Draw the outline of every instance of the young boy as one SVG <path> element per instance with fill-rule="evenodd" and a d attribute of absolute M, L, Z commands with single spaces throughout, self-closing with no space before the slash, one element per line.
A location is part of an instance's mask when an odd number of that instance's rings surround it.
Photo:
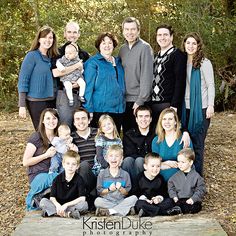
<path fill-rule="evenodd" d="M 74 144 L 72 142 L 73 138 L 70 136 L 71 132 L 69 126 L 66 124 L 61 124 L 58 129 L 58 133 L 59 137 L 54 137 L 51 143 L 55 148 L 57 152 L 51 159 L 50 167 L 49 170 L 49 174 L 52 173 L 57 172 L 55 173 L 60 173 L 64 170 L 62 166 L 62 155 L 66 153 L 68 150 L 72 150 L 78 152 L 78 147 Z"/>
<path fill-rule="evenodd" d="M 167 210 L 174 206 L 172 199 L 166 197 L 168 196 L 167 189 L 167 185 L 163 177 L 159 174 L 160 170 L 161 162 L 161 158 L 157 154 L 153 153 L 149 153 L 145 155 L 144 162 L 144 167 L 145 171 L 139 174 L 138 179 L 138 187 L 139 199 L 136 203 L 135 207 L 138 212 L 139 217 L 146 216 L 167 215 Z"/>
<path fill-rule="evenodd" d="M 122 169 L 120 167 L 123 157 L 123 150 L 121 146 L 117 145 L 111 145 L 108 149 L 106 156 L 106 159 L 110 167 L 101 170 L 98 176 L 97 183 L 97 190 L 100 197 L 96 197 L 94 204 L 96 208 L 96 216 L 120 215 L 123 216 L 127 215 L 128 213 L 133 214 L 135 213 L 133 208 L 137 200 L 137 197 L 133 195 L 133 196 L 126 197 L 131 188 L 131 184 L 130 177 L 128 173 Z"/>
<path fill-rule="evenodd" d="M 85 101 L 84 97 L 85 89 L 86 85 L 82 74 L 83 71 L 82 71 L 78 69 L 66 75 L 60 77 L 60 81 L 62 81 L 64 85 L 68 99 L 69 99 L 69 106 L 73 106 L 74 104 L 72 91 L 73 85 L 73 83 L 77 83 L 79 86 L 79 94 L 78 98 L 83 104 Z M 57 60 L 56 65 L 58 70 L 64 73 L 65 67 L 70 66 L 80 61 L 82 61 L 81 60 L 78 55 L 78 47 L 76 44 L 72 43 L 65 47 L 65 55 L 61 58 Z"/>
<path fill-rule="evenodd" d="M 206 192 L 205 184 L 203 179 L 196 171 L 193 164 L 195 157 L 194 151 L 190 148 L 186 148 L 181 150 L 178 154 L 177 161 L 178 159 L 178 165 L 179 171 L 169 179 L 168 184 L 168 189 L 169 195 L 174 201 L 176 206 L 175 206 L 167 212 L 170 215 L 193 213 L 199 212 L 202 208 L 201 203 Z"/>
<path fill-rule="evenodd" d="M 64 154 L 63 159 L 63 166 L 65 171 L 58 175 L 54 180 L 51 189 L 50 200 L 44 197 L 40 202 L 40 207 L 42 210 L 42 217 L 57 215 L 61 217 L 69 217 L 77 219 L 81 218 L 80 217 L 80 213 L 83 213 L 88 210 L 88 205 L 85 198 L 85 190 L 84 183 L 82 178 L 79 174 L 75 173 L 79 166 L 80 158 L 79 154 L 74 151 L 70 150 Z"/>

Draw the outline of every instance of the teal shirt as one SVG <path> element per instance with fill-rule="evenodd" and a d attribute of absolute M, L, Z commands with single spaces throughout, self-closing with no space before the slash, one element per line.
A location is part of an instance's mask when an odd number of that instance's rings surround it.
<path fill-rule="evenodd" d="M 169 160 L 173 161 L 177 161 L 177 156 L 179 151 L 183 149 L 183 143 L 180 144 L 181 139 L 182 137 L 176 140 L 175 141 L 172 145 L 173 146 L 168 146 L 168 145 L 165 139 L 162 142 L 158 143 L 157 144 L 158 136 L 157 136 L 153 139 L 152 144 L 152 152 L 159 154 L 159 155 L 162 159 L 162 162 Z M 169 168 L 171 169 L 161 170 L 160 173 L 164 178 L 166 182 L 168 181 L 170 177 L 176 173 L 179 169 L 177 168 Z M 192 143 L 190 143 L 190 148 L 192 148 Z"/>

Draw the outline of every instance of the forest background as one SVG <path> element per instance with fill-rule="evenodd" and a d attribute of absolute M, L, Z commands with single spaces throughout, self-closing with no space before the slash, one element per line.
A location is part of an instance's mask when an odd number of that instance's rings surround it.
<path fill-rule="evenodd" d="M 236 1 L 232 0 L 200 0 L 196 1 L 182 0 L 167 0 L 163 1 L 147 0 L 61 0 L 54 1 L 48 0 L 1 0 L 0 9 L 0 109 L 10 111 L 17 109 L 17 83 L 20 66 L 25 55 L 29 49 L 36 32 L 39 27 L 46 24 L 53 27 L 59 40 L 58 47 L 64 42 L 63 33 L 65 24 L 70 20 L 78 21 L 81 28 L 81 36 L 79 40 L 80 46 L 92 55 L 96 52 L 94 45 L 94 41 L 99 33 L 105 31 L 109 31 L 116 34 L 121 44 L 123 40 L 121 28 L 121 24 L 124 18 L 128 16 L 133 16 L 139 19 L 141 24 L 141 37 L 152 45 L 155 53 L 158 49 L 155 37 L 155 30 L 158 24 L 163 23 L 169 23 L 175 28 L 174 45 L 180 47 L 183 36 L 188 32 L 195 31 L 200 33 L 205 43 L 206 55 L 212 62 L 214 67 L 216 84 L 216 110 L 236 109 L 236 25 Z"/>

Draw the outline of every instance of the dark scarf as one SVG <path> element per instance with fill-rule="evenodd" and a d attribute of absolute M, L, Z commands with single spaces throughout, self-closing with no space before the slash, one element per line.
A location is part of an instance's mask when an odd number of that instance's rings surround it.
<path fill-rule="evenodd" d="M 188 124 L 188 129 L 189 133 L 193 136 L 196 134 L 201 133 L 203 128 L 203 122 L 202 105 L 201 84 L 201 76 L 200 69 L 198 68 L 192 68 L 190 80 L 190 111 Z M 186 127 L 187 126 L 186 122 L 186 109 L 185 100 L 183 103 L 182 122 L 184 127 Z"/>

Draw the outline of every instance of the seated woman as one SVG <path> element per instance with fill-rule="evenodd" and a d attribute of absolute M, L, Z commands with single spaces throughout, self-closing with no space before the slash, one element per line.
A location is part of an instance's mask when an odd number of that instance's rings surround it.
<path fill-rule="evenodd" d="M 180 150 L 182 150 L 184 145 L 182 139 L 182 134 L 180 130 L 180 123 L 176 112 L 171 108 L 165 108 L 161 113 L 157 124 L 156 131 L 157 136 L 153 139 L 152 144 L 152 152 L 159 154 L 162 159 L 161 169 L 160 173 L 164 178 L 167 183 L 170 177 L 178 171 L 177 155 Z M 190 146 L 192 149 L 192 144 L 190 141 Z"/>
<path fill-rule="evenodd" d="M 40 118 L 38 131 L 33 133 L 29 139 L 24 153 L 23 160 L 23 166 L 27 167 L 27 171 L 29 179 L 30 186 L 30 190 L 26 198 L 26 204 L 28 210 L 32 210 L 37 209 L 37 205 L 33 200 L 35 195 L 50 187 L 54 178 L 57 176 L 57 173 L 48 174 L 49 169 L 50 165 L 50 160 L 56 153 L 55 147 L 51 146 L 51 142 L 57 134 L 58 124 L 59 118 L 58 114 L 56 110 L 52 108 L 47 108 L 42 111 Z"/>
<path fill-rule="evenodd" d="M 112 117 L 116 125 L 119 134 L 121 126 L 123 113 L 125 109 L 125 92 L 124 71 L 120 59 L 112 56 L 113 50 L 117 46 L 118 42 L 115 36 L 110 33 L 106 32 L 99 35 L 95 42 L 95 46 L 99 52 L 95 55 L 86 61 L 84 71 L 84 76 L 86 84 L 85 97 L 86 102 L 85 102 L 84 106 L 88 112 L 93 113 L 93 119 L 90 126 L 97 128 L 98 126 L 98 121 L 101 115 L 106 113 Z"/>

